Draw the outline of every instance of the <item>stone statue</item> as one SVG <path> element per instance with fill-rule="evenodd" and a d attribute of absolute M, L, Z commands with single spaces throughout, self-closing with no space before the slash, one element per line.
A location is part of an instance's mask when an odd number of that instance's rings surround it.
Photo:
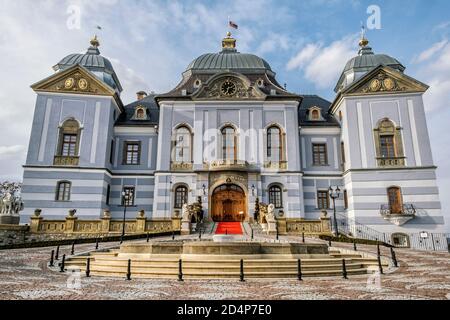
<path fill-rule="evenodd" d="M 0 184 L 0 223 L 9 224 L 19 224 L 19 212 L 23 210 L 24 205 L 20 194 L 21 188 L 21 183 L 16 183 L 4 182 Z"/>
<path fill-rule="evenodd" d="M 273 204 L 269 204 L 267 208 L 267 218 L 266 216 L 267 221 L 273 221 L 275 220 L 275 216 L 274 212 L 275 206 Z"/>
<path fill-rule="evenodd" d="M 187 203 L 183 205 L 182 210 L 182 221 L 190 221 L 190 216 L 189 207 Z"/>

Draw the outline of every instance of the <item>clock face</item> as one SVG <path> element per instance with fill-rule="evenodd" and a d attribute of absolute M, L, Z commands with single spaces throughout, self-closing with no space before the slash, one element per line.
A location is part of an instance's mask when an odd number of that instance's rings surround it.
<path fill-rule="evenodd" d="M 88 86 L 88 84 L 87 80 L 86 80 L 82 78 L 82 80 L 81 78 L 78 82 L 78 85 L 81 90 L 86 90 Z"/>
<path fill-rule="evenodd" d="M 233 82 L 229 80 L 226 80 L 221 86 L 221 90 L 222 94 L 230 96 L 234 94 L 235 94 L 236 90 L 236 84 Z"/>
<path fill-rule="evenodd" d="M 66 89 L 69 89 L 73 87 L 74 83 L 75 82 L 73 78 L 68 78 L 67 80 L 66 78 L 64 85 Z"/>

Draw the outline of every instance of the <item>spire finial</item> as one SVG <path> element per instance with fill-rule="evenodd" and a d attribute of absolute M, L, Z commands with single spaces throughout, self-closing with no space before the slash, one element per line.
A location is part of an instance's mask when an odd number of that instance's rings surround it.
<path fill-rule="evenodd" d="M 361 26 L 361 35 L 359 43 L 359 46 L 362 48 L 366 47 L 369 43 L 369 42 L 365 36 L 365 28 L 363 24 Z"/>
<path fill-rule="evenodd" d="M 97 35 L 93 35 L 95 36 L 90 40 L 91 47 L 92 45 L 95 49 L 96 48 L 100 46 L 100 43 L 97 37 Z"/>
<path fill-rule="evenodd" d="M 224 50 L 235 51 L 236 49 L 236 39 L 232 38 L 232 35 L 230 31 L 228 31 L 225 38 L 222 41 L 222 49 Z"/>

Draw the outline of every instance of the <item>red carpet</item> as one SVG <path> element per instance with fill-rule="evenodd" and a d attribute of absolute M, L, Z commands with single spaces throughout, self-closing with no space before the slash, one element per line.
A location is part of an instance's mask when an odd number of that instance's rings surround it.
<path fill-rule="evenodd" d="M 232 234 L 241 235 L 243 234 L 241 224 L 240 222 L 219 222 L 215 233 L 218 234 Z"/>

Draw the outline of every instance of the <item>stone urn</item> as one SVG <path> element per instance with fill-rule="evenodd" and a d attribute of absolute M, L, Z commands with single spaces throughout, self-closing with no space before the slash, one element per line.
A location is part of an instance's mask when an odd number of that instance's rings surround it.
<path fill-rule="evenodd" d="M 104 210 L 103 213 L 103 218 L 109 218 L 111 215 L 110 211 L 108 210 Z"/>
<path fill-rule="evenodd" d="M 76 209 L 72 209 L 70 210 L 69 211 L 69 217 L 74 217 L 74 216 L 76 213 Z"/>
<path fill-rule="evenodd" d="M 321 213 L 321 218 L 326 218 L 328 214 L 326 210 L 322 210 Z"/>
<path fill-rule="evenodd" d="M 174 215 L 177 219 L 180 215 L 180 210 L 175 210 L 174 213 Z"/>
<path fill-rule="evenodd" d="M 283 210 L 279 210 L 278 212 L 278 216 L 281 217 L 285 216 L 284 215 L 284 211 Z"/>
<path fill-rule="evenodd" d="M 138 214 L 139 219 L 140 218 L 144 218 L 145 214 L 145 211 L 144 210 L 140 210 Z"/>

